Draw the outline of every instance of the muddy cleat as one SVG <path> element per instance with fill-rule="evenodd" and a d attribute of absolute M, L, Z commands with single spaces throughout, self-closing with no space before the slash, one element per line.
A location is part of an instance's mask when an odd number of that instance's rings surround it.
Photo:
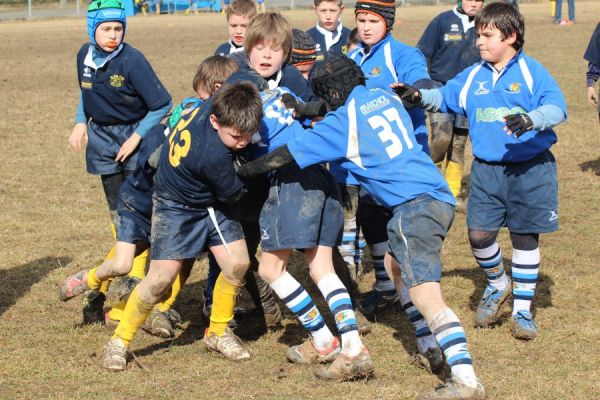
<path fill-rule="evenodd" d="M 423 353 L 418 352 L 415 357 L 419 365 L 426 369 L 432 373 L 437 374 L 442 371 L 445 365 L 445 361 L 443 351 L 438 347 L 430 347 Z"/>
<path fill-rule="evenodd" d="M 334 337 L 328 349 L 320 350 L 315 348 L 311 338 L 306 339 L 301 345 L 291 346 L 286 352 L 286 357 L 290 362 L 300 364 L 315 364 L 332 362 L 337 357 L 341 350 L 339 339 Z"/>
<path fill-rule="evenodd" d="M 83 323 L 86 324 L 103 323 L 104 321 L 104 307 L 105 295 L 98 290 L 89 290 L 84 293 L 84 303 L 82 311 L 83 317 Z"/>
<path fill-rule="evenodd" d="M 366 296 L 363 300 L 359 302 L 357 308 L 369 321 L 373 321 L 377 312 L 384 310 L 390 307 L 397 307 L 400 303 L 399 298 L 395 291 L 392 295 L 387 295 L 375 290 L 373 290 L 370 294 Z"/>
<path fill-rule="evenodd" d="M 512 333 L 515 338 L 525 340 L 532 340 L 538 337 L 537 329 L 537 325 L 534 321 L 531 313 L 526 311 L 520 311 L 511 317 L 510 328 Z"/>
<path fill-rule="evenodd" d="M 127 349 L 124 344 L 120 338 L 111 339 L 104 348 L 102 354 L 102 367 L 111 371 L 116 372 L 125 370 L 127 366 Z"/>
<path fill-rule="evenodd" d="M 59 283 L 58 287 L 59 291 L 59 299 L 62 301 L 66 301 L 72 298 L 81 294 L 87 290 L 89 290 L 89 287 L 87 283 L 87 278 L 89 270 L 82 270 L 73 275 L 69 276 Z"/>
<path fill-rule="evenodd" d="M 142 327 L 143 330 L 155 336 L 166 338 L 171 338 L 175 336 L 175 327 L 181 320 L 181 318 L 175 310 L 170 309 L 164 312 L 161 312 L 156 309 L 153 309 Z"/>
<path fill-rule="evenodd" d="M 354 311 L 356 319 L 358 332 L 362 336 L 366 335 L 372 331 L 372 326 L 370 322 L 362 313 L 359 309 L 355 309 Z"/>
<path fill-rule="evenodd" d="M 114 329 L 117 327 L 120 321 L 110 318 L 110 312 L 106 312 L 104 315 L 104 323 L 107 328 Z"/>
<path fill-rule="evenodd" d="M 339 382 L 371 378 L 374 374 L 374 364 L 367 348 L 363 347 L 361 353 L 354 357 L 350 357 L 340 353 L 332 364 L 327 367 L 322 367 L 315 370 L 315 376 L 320 379 L 330 381 L 334 381 Z"/>
<path fill-rule="evenodd" d="M 241 341 L 233 332 L 230 328 L 227 328 L 223 336 L 211 335 L 208 334 L 208 327 L 202 340 L 208 350 L 214 352 L 220 353 L 224 357 L 233 361 L 242 361 L 250 359 L 250 354 L 244 347 Z"/>
<path fill-rule="evenodd" d="M 431 392 L 422 394 L 417 398 L 420 400 L 452 400 L 456 399 L 463 400 L 483 400 L 485 397 L 485 391 L 481 383 L 477 379 L 475 386 L 468 386 L 457 379 L 452 378 L 440 385 L 439 385 Z"/>
<path fill-rule="evenodd" d="M 107 304 L 112 305 L 118 304 L 122 301 L 126 300 L 133 290 L 141 281 L 139 278 L 127 276 L 124 276 L 113 279 L 106 294 L 106 300 Z"/>
<path fill-rule="evenodd" d="M 502 305 L 510 294 L 512 285 L 510 279 L 508 282 L 504 290 L 501 291 L 495 287 L 487 286 L 478 305 L 476 313 L 475 325 L 479 327 L 484 327 L 496 321 L 497 318 Z"/>

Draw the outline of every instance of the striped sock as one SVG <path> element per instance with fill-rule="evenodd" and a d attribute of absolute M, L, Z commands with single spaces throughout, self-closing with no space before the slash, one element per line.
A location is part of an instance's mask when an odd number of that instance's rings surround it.
<path fill-rule="evenodd" d="M 507 289 L 508 281 L 502 262 L 502 252 L 497 241 L 495 241 L 492 245 L 486 248 L 482 249 L 471 248 L 474 257 L 479 265 L 484 271 L 488 280 L 489 285 L 501 291 Z"/>
<path fill-rule="evenodd" d="M 406 313 L 411 323 L 415 329 L 417 341 L 418 350 L 421 354 L 425 353 L 428 349 L 438 347 L 437 343 L 425 320 L 420 312 L 412 303 L 408 290 L 404 285 L 399 292 L 402 308 Z"/>
<path fill-rule="evenodd" d="M 354 264 L 358 266 L 362 264 L 362 258 L 364 253 L 364 249 L 366 246 L 366 242 L 361 229 L 357 224 L 355 239 L 354 240 Z"/>
<path fill-rule="evenodd" d="M 338 331 L 341 337 L 342 347 L 342 353 L 349 356 L 356 356 L 362 351 L 363 345 L 358 332 L 357 324 L 350 297 L 347 290 L 337 275 L 332 273 L 322 278 L 317 284 L 319 289 L 325 298 L 334 317 Z"/>
<path fill-rule="evenodd" d="M 358 241 L 358 229 L 356 219 L 354 216 L 344 220 L 344 227 L 342 241 L 338 247 L 339 251 L 347 265 L 351 266 L 355 266 L 360 264 L 362 256 L 362 250 L 359 246 Z"/>
<path fill-rule="evenodd" d="M 333 335 L 325 323 L 320 313 L 316 307 L 312 299 L 296 279 L 294 278 L 287 271 L 280 277 L 269 285 L 286 305 L 297 317 L 306 330 L 311 334 L 315 347 L 320 348 L 327 348 L 333 339 Z"/>
<path fill-rule="evenodd" d="M 385 296 L 391 297 L 396 295 L 394 284 L 389 278 L 384 266 L 384 259 L 388 246 L 387 241 L 371 245 L 371 255 L 373 260 L 373 264 L 375 272 L 375 276 L 376 280 L 374 288 L 377 291 L 381 293 Z"/>
<path fill-rule="evenodd" d="M 523 250 L 513 249 L 512 264 L 513 292 L 514 305 L 512 315 L 520 311 L 530 311 L 531 302 L 534 295 L 538 276 L 540 261 L 540 250 L 539 247 L 533 250 Z"/>
<path fill-rule="evenodd" d="M 445 355 L 447 364 L 451 367 L 452 376 L 459 379 L 468 386 L 474 386 L 478 383 L 473 369 L 471 356 L 467 349 L 467 342 L 465 333 L 461 323 L 457 316 L 449 307 L 435 315 L 429 323 L 429 325 L 433 332 Z"/>

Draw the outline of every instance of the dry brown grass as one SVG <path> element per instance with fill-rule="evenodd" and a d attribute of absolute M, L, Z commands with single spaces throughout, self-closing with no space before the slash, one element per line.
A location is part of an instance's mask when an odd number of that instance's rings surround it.
<path fill-rule="evenodd" d="M 67 147 L 77 96 L 74 56 L 86 37 L 84 19 L 0 23 L 2 58 L 0 72 L 0 149 L 3 156 L 0 175 L 0 398 L 358 398 L 409 398 L 437 383 L 437 379 L 411 365 L 409 353 L 415 351 L 412 335 L 404 317 L 386 316 L 365 340 L 376 360 L 377 378 L 371 381 L 326 386 L 313 379 L 311 368 L 286 365 L 283 354 L 286 344 L 300 339 L 302 332 L 288 315 L 284 329 L 250 342 L 254 360 L 237 365 L 205 353 L 198 340 L 203 325 L 198 310 L 205 270 L 196 269 L 177 306 L 186 321 L 180 336 L 171 344 L 141 333 L 132 346 L 145 369 L 134 366 L 122 375 L 101 371 L 97 356 L 110 333 L 102 326 L 79 327 L 81 302 L 58 303 L 55 283 L 67 274 L 99 262 L 111 244 L 107 213 L 99 178 L 85 174 L 83 155 L 72 153 Z M 465 324 L 476 368 L 486 386 L 490 399 L 590 399 L 600 397 L 597 357 L 600 352 L 600 300 L 597 239 L 600 235 L 600 142 L 597 115 L 585 101 L 583 51 L 597 21 L 597 2 L 577 2 L 578 25 L 563 28 L 551 25 L 546 2 L 521 6 L 527 20 L 526 51 L 546 65 L 561 85 L 569 105 L 570 121 L 558 129 L 560 141 L 554 148 L 559 167 L 562 230 L 543 238 L 541 280 L 534 306 L 542 337 L 529 344 L 512 339 L 506 323 L 494 329 L 478 330 L 472 328 L 475 302 L 483 289 L 483 279 L 470 254 L 463 215 L 459 215 L 444 249 L 445 267 L 443 285 L 446 298 Z M 191 79 L 196 66 L 224 39 L 225 29 L 222 15 L 131 18 L 127 32 L 127 41 L 144 51 L 176 101 L 191 94 Z M 399 22 L 395 36 L 413 45 L 429 20 L 447 7 L 409 7 L 399 9 Z M 311 11 L 285 12 L 296 26 L 308 28 L 313 20 Z M 294 267 L 295 275 L 303 275 L 304 267 L 297 261 Z M 508 258 L 507 234 L 500 236 Z M 374 277 L 370 274 L 363 285 L 366 289 Z M 351 12 L 346 12 L 346 21 L 351 24 Z"/>

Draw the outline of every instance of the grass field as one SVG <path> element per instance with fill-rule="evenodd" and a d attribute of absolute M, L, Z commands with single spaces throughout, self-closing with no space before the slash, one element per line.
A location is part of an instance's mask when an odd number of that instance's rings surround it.
<path fill-rule="evenodd" d="M 327 386 L 315 380 L 309 367 L 287 365 L 284 355 L 285 346 L 299 341 L 304 334 L 288 313 L 283 329 L 248 342 L 255 358 L 237 365 L 206 353 L 199 341 L 205 324 L 199 317 L 199 308 L 206 269 L 197 267 L 176 306 L 185 320 L 179 335 L 174 341 L 165 341 L 140 333 L 131 347 L 145 369 L 134 364 L 126 373 L 112 374 L 99 368 L 99 353 L 111 333 L 103 326 L 79 327 L 81 302 L 58 303 L 55 284 L 67 274 L 98 264 L 111 244 L 107 210 L 99 178 L 86 174 L 83 155 L 71 152 L 67 145 L 78 95 L 74 55 L 87 37 L 83 18 L 45 21 L 0 23 L 2 58 L 0 70 L 0 147 L 3 162 L 0 171 L 0 399 L 65 398 L 280 398 L 284 399 L 319 398 L 411 398 L 440 381 L 411 364 L 411 353 L 415 351 L 414 337 L 404 316 L 385 315 L 365 341 L 376 360 L 376 380 Z M 534 310 L 542 335 L 530 344 L 513 340 L 506 323 L 510 310 L 505 307 L 503 323 L 494 329 L 479 330 L 472 328 L 476 303 L 484 287 L 483 274 L 475 267 L 466 238 L 465 215 L 459 214 L 444 247 L 443 294 L 465 325 L 475 365 L 491 399 L 600 399 L 600 375 L 596 363 L 600 352 L 600 274 L 598 270 L 600 225 L 600 129 L 594 109 L 585 102 L 585 64 L 581 56 L 598 19 L 598 2 L 577 1 L 577 25 L 562 28 L 551 24 L 547 2 L 521 5 L 527 24 L 525 51 L 545 64 L 564 90 L 569 107 L 569 121 L 557 129 L 560 141 L 554 148 L 559 170 L 561 231 L 542 238 L 542 268 Z M 218 15 L 135 17 L 128 22 L 126 40 L 145 53 L 176 102 L 192 94 L 191 81 L 196 65 L 225 39 L 224 17 Z M 400 7 L 394 36 L 413 45 L 431 18 L 448 7 Z M 311 11 L 285 11 L 295 27 L 308 28 L 313 20 Z M 306 268 L 297 260 L 291 271 L 307 282 Z M 505 231 L 501 236 L 506 258 L 511 259 Z M 371 272 L 361 284 L 366 291 L 374 278 Z M 346 11 L 345 22 L 352 27 L 351 9 Z"/>

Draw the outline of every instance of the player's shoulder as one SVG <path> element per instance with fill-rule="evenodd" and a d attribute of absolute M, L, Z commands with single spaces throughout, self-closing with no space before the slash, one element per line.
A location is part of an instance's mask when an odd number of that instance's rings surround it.
<path fill-rule="evenodd" d="M 228 56 L 230 52 L 230 46 L 229 42 L 224 42 L 217 47 L 213 55 Z"/>
<path fill-rule="evenodd" d="M 90 48 L 91 44 L 90 42 L 87 42 L 81 46 L 77 53 L 77 56 L 78 58 L 83 57 L 87 54 Z"/>
<path fill-rule="evenodd" d="M 305 31 L 308 34 L 313 37 L 318 36 L 322 35 L 321 34 L 316 27 L 317 26 L 313 26 L 313 27 Z"/>

